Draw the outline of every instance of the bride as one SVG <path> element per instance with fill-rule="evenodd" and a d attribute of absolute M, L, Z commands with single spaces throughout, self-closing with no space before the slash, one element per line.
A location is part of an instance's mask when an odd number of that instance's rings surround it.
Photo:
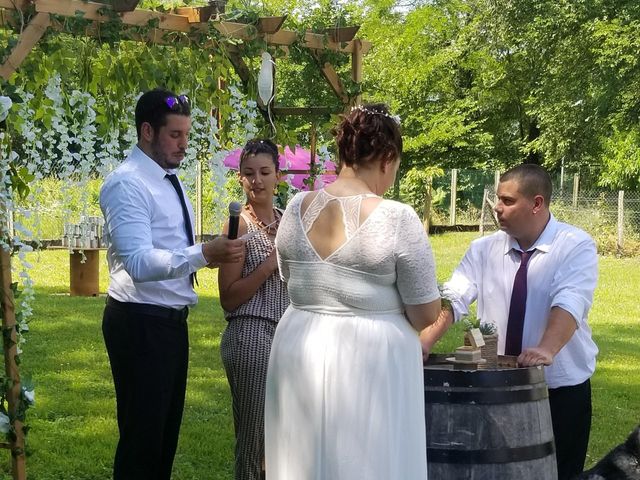
<path fill-rule="evenodd" d="M 340 166 L 338 180 L 320 191 L 300 193 L 293 198 L 283 217 L 276 238 L 279 267 L 287 286 L 291 302 L 276 331 L 268 367 L 265 418 L 266 472 L 267 480 L 425 480 L 427 475 L 422 358 L 418 332 L 436 320 L 440 307 L 433 255 L 421 222 L 411 207 L 380 197 L 394 182 L 403 149 L 399 123 L 383 104 L 370 104 L 353 108 L 335 130 Z"/>

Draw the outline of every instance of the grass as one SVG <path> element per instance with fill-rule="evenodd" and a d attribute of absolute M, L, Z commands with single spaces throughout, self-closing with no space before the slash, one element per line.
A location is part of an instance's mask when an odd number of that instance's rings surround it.
<path fill-rule="evenodd" d="M 29 259 L 33 264 L 32 276 L 36 281 L 36 298 L 31 326 L 22 361 L 21 372 L 32 375 L 36 386 L 36 405 L 29 410 L 27 422 L 29 426 L 27 469 L 30 480 L 105 480 L 109 478 L 117 434 L 113 386 L 101 332 L 101 320 L 104 298 L 68 297 L 69 279 L 68 252 L 61 250 L 31 254 Z M 622 441 L 640 420 L 640 376 L 637 365 L 640 338 L 637 334 L 640 311 L 637 300 L 637 286 L 640 282 L 640 259 L 604 257 L 600 261 L 600 280 L 590 319 L 595 339 L 600 348 L 597 370 L 593 380 L 594 413 L 592 435 L 587 464 L 591 465 L 612 447 Z M 174 467 L 174 480 L 228 480 L 232 478 L 233 452 L 233 427 L 230 396 L 219 353 L 220 338 L 225 325 L 217 297 L 216 271 L 205 270 L 200 273 L 200 302 L 189 317 L 191 350 L 187 400 L 179 446 Z M 430 238 L 436 257 L 439 281 L 446 281 L 476 233 L 447 233 Z M 462 343 L 461 327 L 455 325 L 435 349 L 440 352 L 449 352 Z M 9 454 L 0 459 L 0 480 L 10 479 Z M 101 264 L 100 291 L 106 291 L 108 281 L 105 264 Z"/>

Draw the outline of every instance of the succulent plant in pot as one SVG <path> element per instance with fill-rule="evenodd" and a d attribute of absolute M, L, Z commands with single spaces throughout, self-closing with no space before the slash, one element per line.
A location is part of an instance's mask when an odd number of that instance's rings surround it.
<path fill-rule="evenodd" d="M 481 322 L 480 319 L 475 319 L 471 320 L 466 317 L 463 322 L 465 332 L 469 331 L 473 328 L 479 329 L 482 334 L 486 337 L 488 336 L 497 335 L 497 329 L 495 324 L 490 322 Z"/>
<path fill-rule="evenodd" d="M 480 319 L 474 319 L 472 320 L 465 318 L 463 322 L 465 332 L 468 332 L 473 328 L 478 328 L 482 334 L 485 344 L 485 345 L 481 347 L 481 356 L 488 361 L 484 366 L 484 368 L 497 368 L 497 328 L 495 324 L 491 322 L 481 322 Z M 467 333 L 465 333 L 465 345 L 471 345 L 471 341 L 468 338 Z"/>

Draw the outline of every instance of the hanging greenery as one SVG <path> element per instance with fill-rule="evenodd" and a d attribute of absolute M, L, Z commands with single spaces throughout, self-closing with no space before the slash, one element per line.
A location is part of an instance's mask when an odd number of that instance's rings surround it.
<path fill-rule="evenodd" d="M 228 172 L 222 163 L 226 154 L 256 136 L 270 136 L 283 146 L 309 142 L 307 125 L 297 119 L 277 119 L 275 126 L 256 103 L 257 57 L 266 50 L 279 61 L 280 100 L 295 107 L 307 95 L 306 106 L 315 105 L 319 101 L 339 112 L 343 107 L 324 82 L 318 82 L 317 61 L 335 61 L 347 84 L 349 56 L 342 54 L 313 58 L 301 47 L 305 30 L 300 26 L 299 40 L 287 48 L 269 46 L 259 34 L 243 41 L 222 36 L 212 23 L 199 31 L 158 33 L 159 18 L 151 18 L 145 25 L 127 26 L 111 8 L 106 6 L 97 12 L 109 20 L 98 24 L 78 12 L 72 17 L 51 15 L 51 26 L 9 81 L 0 80 L 0 201 L 4 206 L 1 213 L 13 212 L 14 218 L 1 218 L 3 227 L 14 221 L 11 230 L 2 230 L 0 246 L 14 253 L 13 267 L 19 279 L 12 287 L 16 302 L 16 331 L 17 363 L 25 341 L 33 296 L 33 285 L 26 256 L 43 236 L 42 218 L 51 216 L 42 201 L 56 195 L 65 223 L 74 215 L 95 215 L 97 195 L 93 182 L 109 173 L 128 153 L 136 141 L 133 113 L 138 96 L 144 91 L 160 86 L 189 96 L 192 104 L 192 132 L 182 174 L 186 185 L 194 189 L 196 182 L 196 171 L 201 168 L 210 178 L 212 187 L 205 195 L 213 213 L 210 225 L 221 226 L 230 191 L 227 184 Z M 11 416 L 6 399 L 15 379 L 0 377 L 0 431 L 15 439 L 15 420 L 24 423 L 26 410 L 35 399 L 33 384 L 23 372 L 21 394 Z M 37 13 L 32 5 L 24 11 L 9 11 L 15 30 L 0 28 L 0 63 L 4 62 L 18 41 L 18 34 Z M 231 60 L 239 51 L 247 63 L 249 78 L 238 79 Z M 287 80 L 293 72 L 305 81 L 291 90 Z M 324 160 L 328 155 L 322 130 L 319 135 Z M 4 348 L 12 343 L 10 332 L 4 331 Z M 155 2 L 158 10 L 174 7 Z M 357 94 L 358 90 L 347 88 L 349 96 Z M 317 163 L 311 179 L 320 173 Z M 220 88 L 218 79 L 225 79 L 226 86 Z M 306 62 L 296 73 L 297 62 Z M 148 7 L 152 0 L 142 2 Z"/>

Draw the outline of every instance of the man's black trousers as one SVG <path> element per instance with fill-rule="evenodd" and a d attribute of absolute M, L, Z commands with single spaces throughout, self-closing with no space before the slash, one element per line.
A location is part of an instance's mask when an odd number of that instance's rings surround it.
<path fill-rule="evenodd" d="M 188 364 L 188 348 L 187 307 L 180 311 L 141 304 L 121 303 L 108 298 L 103 317 L 102 328 L 115 386 L 117 406 L 117 418 L 120 436 L 117 446 L 114 463 L 114 480 L 170 480 L 173 461 L 175 455 L 184 405 Z"/>

